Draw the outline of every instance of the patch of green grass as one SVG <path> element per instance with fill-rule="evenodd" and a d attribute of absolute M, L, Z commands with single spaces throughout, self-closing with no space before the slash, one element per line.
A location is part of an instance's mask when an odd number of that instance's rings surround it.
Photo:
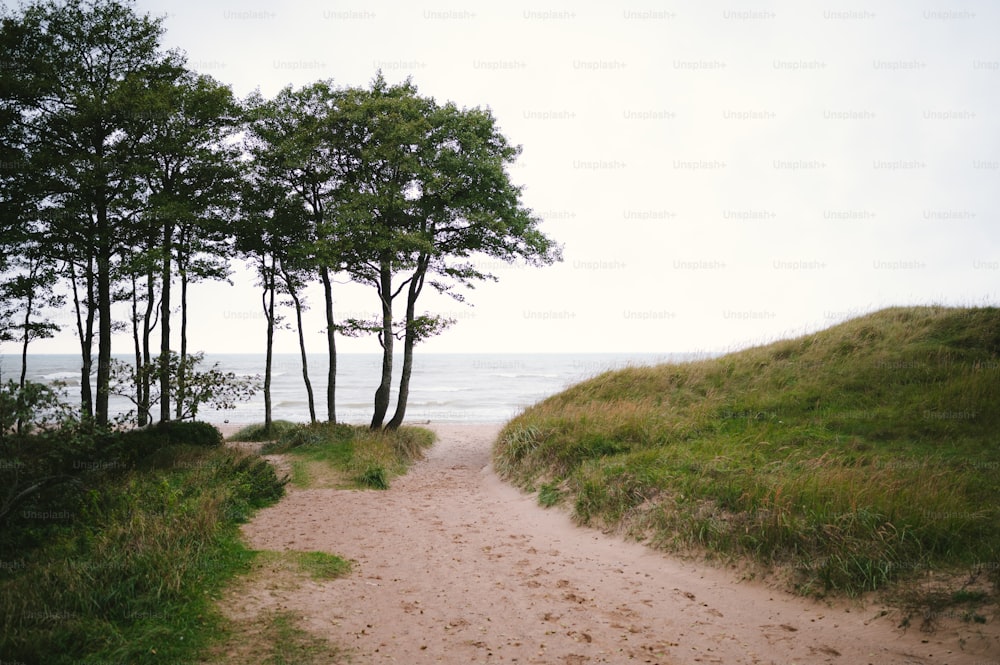
<path fill-rule="evenodd" d="M 544 507 L 551 507 L 560 503 L 563 497 L 562 492 L 558 484 L 549 482 L 551 483 L 545 483 L 539 488 L 538 497 L 539 504 Z"/>
<path fill-rule="evenodd" d="M 405 473 L 411 464 L 423 456 L 423 451 L 434 442 L 434 433 L 424 428 L 406 427 L 391 431 L 382 430 L 374 431 L 366 427 L 327 423 L 317 423 L 299 426 L 286 432 L 280 439 L 264 446 L 262 452 L 266 454 L 286 453 L 292 457 L 293 481 L 297 486 L 309 487 L 314 478 L 333 472 L 352 487 L 382 489 L 388 488 L 392 478 Z"/>
<path fill-rule="evenodd" d="M 625 369 L 604 373 L 530 407 L 503 428 L 493 451 L 497 473 L 521 487 L 562 488 L 579 522 L 620 529 L 668 550 L 689 551 L 694 546 L 706 552 L 748 557 L 765 565 L 781 565 L 797 572 L 793 583 L 804 592 L 854 594 L 882 588 L 928 570 L 964 572 L 1000 558 L 1000 442 L 1000 310 L 994 308 L 911 307 L 885 310 L 809 335 L 697 362 Z"/>
<path fill-rule="evenodd" d="M 272 422 L 269 429 L 262 423 L 248 425 L 242 428 L 228 438 L 229 441 L 250 442 L 263 442 L 276 440 L 292 429 L 299 427 L 296 423 L 284 420 L 277 420 Z"/>
<path fill-rule="evenodd" d="M 316 580 L 329 580 L 338 578 L 348 574 L 352 567 L 350 562 L 336 555 L 318 551 L 311 551 L 307 552 L 298 552 L 294 553 L 300 568 Z"/>
<path fill-rule="evenodd" d="M 356 478 L 359 485 L 373 489 L 386 490 L 389 486 L 385 469 L 380 466 L 369 466 Z"/>
<path fill-rule="evenodd" d="M 352 662 L 347 654 L 335 645 L 302 627 L 302 613 L 290 610 L 283 609 L 266 611 L 252 617 L 233 620 L 220 628 L 219 640 L 199 661 L 208 665 L 251 662 L 267 665 L 327 665 L 331 663 Z"/>
<path fill-rule="evenodd" d="M 261 643 L 265 646 L 264 665 L 310 665 L 314 664 L 340 662 L 342 653 L 325 640 L 299 627 L 302 618 L 300 614 L 288 611 L 275 611 L 269 615 L 263 628 Z"/>

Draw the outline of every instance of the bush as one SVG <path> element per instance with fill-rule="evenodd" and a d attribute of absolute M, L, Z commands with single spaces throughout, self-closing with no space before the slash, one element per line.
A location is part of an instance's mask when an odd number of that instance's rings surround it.
<path fill-rule="evenodd" d="M 182 444 L 206 447 L 218 447 L 222 445 L 224 440 L 220 430 L 208 423 L 196 421 L 166 421 L 153 426 L 156 431 L 166 434 L 170 444 Z"/>
<path fill-rule="evenodd" d="M 281 437 L 288 432 L 296 429 L 301 426 L 286 420 L 276 420 L 271 423 L 270 428 L 266 428 L 263 423 L 247 425 L 229 437 L 229 441 L 250 442 L 263 442 L 272 441 Z"/>
<path fill-rule="evenodd" d="M 0 655 L 14 662 L 74 663 L 81 662 L 196 662 L 198 649 L 219 632 L 219 617 L 209 601 L 233 575 L 245 569 L 254 555 L 240 544 L 236 524 L 246 520 L 255 509 L 279 499 L 285 486 L 265 460 L 230 449 L 175 445 L 157 451 L 158 466 L 90 477 L 78 510 L 30 551 L 22 549 L 5 554 L 2 559 L 17 564 L 0 570 Z M 141 441 L 170 440 L 166 432 L 145 432 Z M 16 530 L 35 529 L 31 523 L 17 525 Z"/>

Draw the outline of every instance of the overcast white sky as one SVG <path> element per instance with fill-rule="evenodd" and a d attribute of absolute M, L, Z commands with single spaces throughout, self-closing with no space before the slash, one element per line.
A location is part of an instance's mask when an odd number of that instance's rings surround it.
<path fill-rule="evenodd" d="M 996 305 L 1000 283 L 1000 5 L 989 2 L 623 2 L 375 2 L 138 0 L 138 10 L 167 16 L 165 45 L 186 50 L 192 67 L 230 85 L 240 97 L 259 87 L 265 95 L 327 77 L 343 85 L 366 85 L 380 67 L 391 82 L 411 76 L 422 93 L 465 106 L 489 106 L 509 140 L 524 147 L 513 177 L 525 187 L 524 201 L 544 219 L 543 231 L 565 245 L 565 262 L 542 270 L 497 266 L 500 281 L 470 293 L 471 308 L 448 300 L 434 304 L 459 319 L 456 326 L 421 349 L 436 352 L 720 351 L 823 328 L 858 313 L 896 304 Z M 252 275 L 242 272 L 235 286 L 195 285 L 191 346 L 211 352 L 262 352 L 265 328 Z M 375 293 L 345 286 L 339 290 L 342 316 L 376 311 Z M 37 352 L 76 352 L 76 341 L 70 333 L 34 347 Z M 308 333 L 312 350 L 322 350 L 319 291 Z M 374 338 L 341 341 L 343 351 L 377 351 Z M 278 350 L 296 351 L 293 332 L 279 334 Z M 127 337 L 115 351 L 128 352 Z"/>

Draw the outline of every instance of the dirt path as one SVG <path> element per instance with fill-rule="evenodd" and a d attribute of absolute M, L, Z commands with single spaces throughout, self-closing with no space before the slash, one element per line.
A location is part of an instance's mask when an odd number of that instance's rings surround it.
<path fill-rule="evenodd" d="M 904 634 L 891 616 L 875 619 L 880 609 L 829 605 L 783 594 L 758 583 L 737 581 L 732 573 L 666 557 L 643 546 L 573 526 L 564 511 L 540 509 L 533 499 L 502 483 L 489 469 L 490 448 L 497 426 L 438 425 L 439 439 L 427 457 L 387 491 L 293 490 L 279 504 L 261 511 L 243 530 L 250 547 L 277 550 L 323 550 L 355 560 L 354 572 L 347 578 L 298 586 L 266 585 L 244 591 L 234 602 L 241 613 L 278 609 L 301 612 L 306 629 L 352 651 L 351 663 L 533 663 L 556 664 L 613 663 L 792 663 L 997 665 L 1000 661 L 996 638 L 967 640 L 963 648 L 954 632 L 921 633 L 914 627 Z"/>

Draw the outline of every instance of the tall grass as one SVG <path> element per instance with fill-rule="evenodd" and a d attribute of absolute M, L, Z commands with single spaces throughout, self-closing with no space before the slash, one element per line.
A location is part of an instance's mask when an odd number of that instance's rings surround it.
<path fill-rule="evenodd" d="M 262 447 L 263 454 L 287 453 L 294 457 L 292 483 L 301 486 L 311 486 L 314 477 L 328 476 L 331 471 L 339 475 L 347 486 L 377 489 L 387 489 L 392 478 L 404 473 L 413 462 L 422 458 L 424 450 L 434 442 L 434 434 L 430 430 L 414 427 L 403 427 L 396 430 L 373 430 L 367 427 L 328 423 L 313 423 L 288 429 L 275 441 Z"/>
<path fill-rule="evenodd" d="M 887 309 L 817 333 L 698 362 L 607 372 L 525 410 L 502 429 L 493 454 L 498 473 L 526 489 L 560 486 L 579 522 L 627 531 L 665 549 L 700 549 L 793 566 L 801 590 L 859 593 L 933 569 L 991 571 L 995 587 L 1000 580 L 1000 386 L 1000 309 L 918 307 Z"/>
<path fill-rule="evenodd" d="M 60 519 L 62 524 L 32 546 L 5 533 L 4 566 L 0 573 L 0 651 L 6 661 L 32 663 L 127 662 L 192 662 L 221 622 L 210 601 L 232 575 L 246 568 L 253 555 L 239 542 L 237 526 L 257 508 L 282 496 L 283 484 L 264 460 L 229 449 L 170 445 L 138 458 L 132 468 L 89 479 L 82 496 L 70 503 L 40 512 L 24 512 L 24 522 L 11 529 L 29 529 L 31 520 Z"/>

